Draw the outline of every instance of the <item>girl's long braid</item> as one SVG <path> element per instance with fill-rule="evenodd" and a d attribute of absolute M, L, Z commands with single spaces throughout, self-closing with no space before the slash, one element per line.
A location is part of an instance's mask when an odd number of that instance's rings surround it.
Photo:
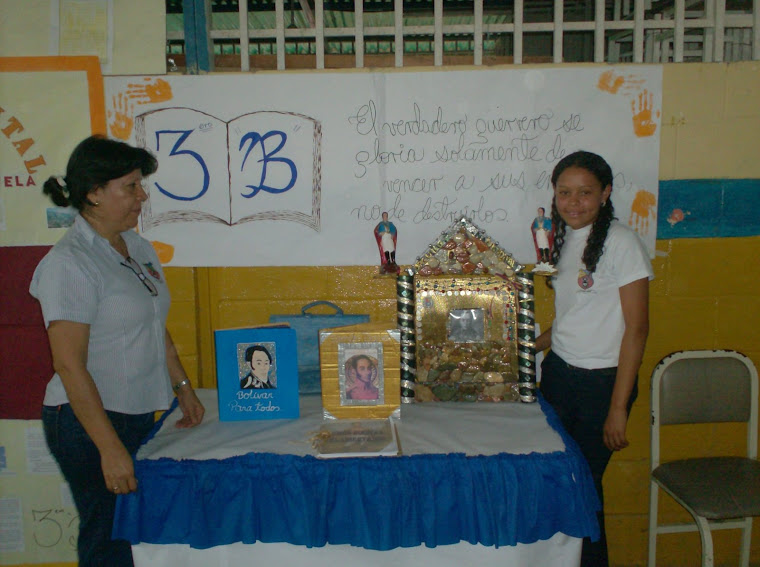
<path fill-rule="evenodd" d="M 593 224 L 585 246 L 582 258 L 587 270 L 590 274 L 595 272 L 598 262 L 604 251 L 604 246 L 611 222 L 614 218 L 614 208 L 610 198 L 601 208 L 597 217 Z"/>
<path fill-rule="evenodd" d="M 550 258 L 552 266 L 557 266 L 560 256 L 561 250 L 564 244 L 564 239 L 566 231 L 566 224 L 559 214 L 556 205 L 555 199 L 553 197 L 551 208 L 551 216 L 552 226 L 555 227 L 554 234 L 554 240 Z"/>

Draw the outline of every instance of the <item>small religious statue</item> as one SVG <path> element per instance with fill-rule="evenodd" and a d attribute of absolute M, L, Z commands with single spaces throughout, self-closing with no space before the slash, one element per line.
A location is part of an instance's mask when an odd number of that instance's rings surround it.
<path fill-rule="evenodd" d="M 382 221 L 375 227 L 374 232 L 381 258 L 381 263 L 380 272 L 386 274 L 398 274 L 400 269 L 396 262 L 396 254 L 397 230 L 394 224 L 388 220 L 388 212 L 382 212 Z"/>
<path fill-rule="evenodd" d="M 531 227 L 537 258 L 537 262 L 533 272 L 541 274 L 551 274 L 557 271 L 551 264 L 551 251 L 554 236 L 551 218 L 545 216 L 545 210 L 542 206 L 537 209 L 538 214 L 533 221 Z"/>

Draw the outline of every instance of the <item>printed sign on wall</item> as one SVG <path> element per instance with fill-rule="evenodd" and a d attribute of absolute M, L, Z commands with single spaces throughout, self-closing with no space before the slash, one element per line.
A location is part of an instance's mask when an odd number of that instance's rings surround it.
<path fill-rule="evenodd" d="M 42 192 L 42 185 L 50 175 L 63 175 L 70 153 L 79 141 L 95 132 L 105 133 L 105 114 L 103 104 L 103 82 L 97 57 L 14 57 L 0 59 L 0 246 L 53 244 L 64 234 L 66 225 L 73 219 L 71 211 L 57 207 Z"/>

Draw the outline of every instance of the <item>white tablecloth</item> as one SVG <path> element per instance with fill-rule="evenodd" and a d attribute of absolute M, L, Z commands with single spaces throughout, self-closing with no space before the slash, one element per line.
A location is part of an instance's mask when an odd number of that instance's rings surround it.
<path fill-rule="evenodd" d="M 551 539 L 532 543 L 498 548 L 462 543 L 431 548 L 421 546 L 383 551 L 369 550 L 346 545 L 327 545 L 321 548 L 312 548 L 284 543 L 258 543 L 251 545 L 239 543 L 205 549 L 193 549 L 186 545 L 166 545 L 140 544 L 132 547 L 135 567 L 242 567 L 246 566 L 289 567 L 301 566 L 316 567 L 562 567 L 575 567 L 579 566 L 582 540 L 561 534 L 556 534 Z"/>
<path fill-rule="evenodd" d="M 538 403 L 414 403 L 401 406 L 401 418 L 396 422 L 403 455 L 439 453 L 463 453 L 467 455 L 490 455 L 502 452 L 514 454 L 545 453 L 565 450 L 565 445 L 558 433 L 548 425 L 545 415 Z M 311 447 L 310 439 L 323 422 L 320 397 L 314 395 L 302 396 L 300 406 L 301 418 L 294 420 L 273 420 L 230 422 L 219 422 L 216 391 L 200 388 L 198 394 L 207 411 L 202 424 L 192 429 L 179 429 L 173 426 L 181 417 L 179 410 L 172 412 L 156 435 L 138 451 L 137 459 L 224 459 L 252 452 L 316 456 L 317 452 Z"/>
<path fill-rule="evenodd" d="M 429 565 L 437 567 L 472 564 L 477 565 L 571 566 L 579 563 L 581 538 L 558 532 L 535 541 L 497 546 L 460 541 L 456 544 L 431 546 L 429 542 L 411 547 L 397 547 L 381 551 L 350 545 L 323 543 L 307 546 L 278 541 L 248 544 L 230 542 L 223 545 L 205 544 L 192 547 L 181 541 L 150 542 L 149 527 L 136 536 L 131 528 L 153 514 L 152 503 L 125 499 L 121 514 L 117 511 L 115 534 L 132 540 L 135 563 L 139 566 L 181 565 L 185 567 L 220 565 L 303 565 L 333 567 L 349 562 L 353 565 Z M 545 455 L 571 461 L 578 467 L 579 452 L 568 450 L 561 434 L 551 426 L 540 403 L 430 403 L 403 405 L 397 427 L 403 456 L 461 454 L 469 456 L 528 455 L 542 463 Z M 141 463 L 159 466 L 168 462 L 174 468 L 210 460 L 233 461 L 241 455 L 260 454 L 290 455 L 307 458 L 316 454 L 309 440 L 322 423 L 321 399 L 317 396 L 301 397 L 301 419 L 219 423 L 215 390 L 199 390 L 198 394 L 207 409 L 203 424 L 190 430 L 177 429 L 174 425 L 181 416 L 178 410 L 169 414 L 156 434 L 137 454 L 138 472 Z M 592 522 L 593 509 L 582 512 Z M 587 492 L 590 476 L 581 483 Z M 582 468 L 571 476 L 581 476 L 587 470 Z"/>

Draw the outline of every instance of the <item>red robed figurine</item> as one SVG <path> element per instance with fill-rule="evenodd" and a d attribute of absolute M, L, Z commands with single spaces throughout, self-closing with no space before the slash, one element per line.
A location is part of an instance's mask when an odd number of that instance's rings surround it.
<path fill-rule="evenodd" d="M 539 207 L 537 211 L 538 215 L 533 221 L 531 227 L 538 263 L 549 263 L 551 259 L 551 250 L 553 246 L 554 234 L 551 219 L 545 216 L 545 208 Z"/>
<path fill-rule="evenodd" d="M 400 272 L 400 268 L 396 263 L 396 254 L 397 230 L 394 224 L 388 220 L 388 212 L 382 212 L 382 221 L 375 227 L 374 232 L 380 254 L 381 262 L 381 273 L 396 274 Z"/>

